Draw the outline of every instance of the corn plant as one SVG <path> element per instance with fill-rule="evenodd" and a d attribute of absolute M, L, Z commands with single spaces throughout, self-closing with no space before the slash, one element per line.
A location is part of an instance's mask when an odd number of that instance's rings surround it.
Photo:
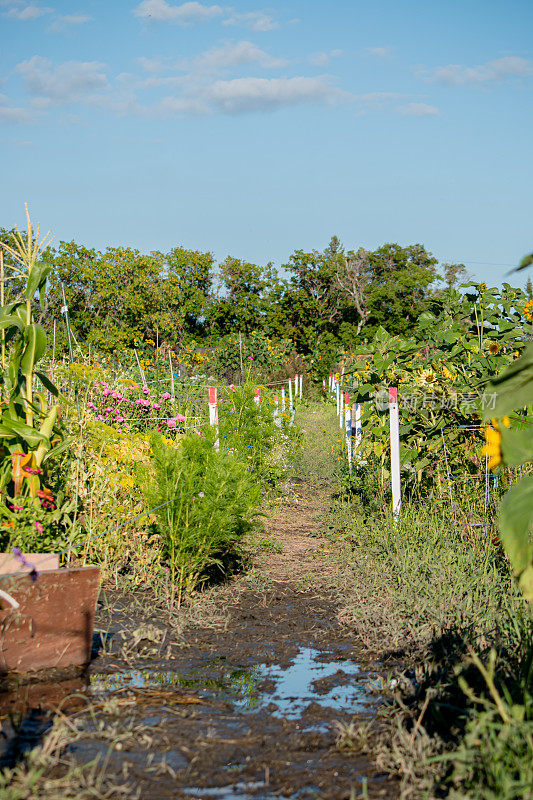
<path fill-rule="evenodd" d="M 35 368 L 45 352 L 47 340 L 45 329 L 34 320 L 33 299 L 37 293 L 42 306 L 47 279 L 51 266 L 41 257 L 50 240 L 48 234 L 40 240 L 40 229 L 34 232 L 26 204 L 27 232 L 26 238 L 16 229 L 13 246 L 0 242 L 11 261 L 12 278 L 22 280 L 24 288 L 19 298 L 0 308 L 0 328 L 3 344 L 2 353 L 3 361 L 0 373 L 0 491 L 7 491 L 13 497 L 30 496 L 36 508 L 40 508 L 41 502 L 51 504 L 51 492 L 42 486 L 43 466 L 51 454 L 56 454 L 68 447 L 57 426 L 58 404 L 48 404 L 45 393 L 34 391 L 35 377 L 56 398 L 59 392 L 44 374 Z M 1 513 L 10 516 L 7 506 L 1 504 Z"/>

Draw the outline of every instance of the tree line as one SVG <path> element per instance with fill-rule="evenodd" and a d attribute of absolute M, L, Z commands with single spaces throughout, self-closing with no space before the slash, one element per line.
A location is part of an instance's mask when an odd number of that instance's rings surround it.
<path fill-rule="evenodd" d="M 320 347 L 347 346 L 363 337 L 369 339 L 381 324 L 391 333 L 410 334 L 418 318 L 444 286 L 452 286 L 465 278 L 466 270 L 463 264 L 443 265 L 443 275 L 437 272 L 437 259 L 421 245 L 385 244 L 372 251 L 361 248 L 347 251 L 335 235 L 323 251 L 296 250 L 278 270 L 270 263 L 263 267 L 232 256 L 217 265 L 211 253 L 191 250 L 178 246 L 165 253 L 157 251 L 146 254 L 129 247 L 109 247 L 101 251 L 69 241 L 48 249 L 45 256 L 52 268 L 41 316 L 45 325 L 60 318 L 65 299 L 75 337 L 103 351 L 118 351 L 155 338 L 174 347 L 192 339 L 209 344 L 224 335 L 238 331 L 247 336 L 256 330 L 275 340 L 290 339 L 297 351 L 305 355 Z M 6 280 L 6 300 L 18 293 L 16 282 Z M 0 238 L 10 243 L 12 231 L 0 228 Z"/>

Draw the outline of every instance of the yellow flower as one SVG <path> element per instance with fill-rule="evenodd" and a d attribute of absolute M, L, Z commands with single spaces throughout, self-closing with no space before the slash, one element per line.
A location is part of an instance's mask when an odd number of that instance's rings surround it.
<path fill-rule="evenodd" d="M 528 300 L 525 305 L 523 309 L 523 314 L 528 320 L 533 321 L 533 300 Z"/>
<path fill-rule="evenodd" d="M 481 450 L 482 454 L 490 457 L 488 464 L 488 469 L 492 470 L 502 462 L 501 442 L 502 436 L 498 429 L 498 422 L 494 419 L 490 421 L 496 427 L 488 427 L 485 429 L 486 445 Z"/>
<path fill-rule="evenodd" d="M 479 290 L 481 291 L 485 291 L 487 290 L 487 286 L 486 283 L 481 283 L 479 286 Z"/>
<path fill-rule="evenodd" d="M 502 416 L 502 422 L 505 427 L 510 428 L 511 424 L 510 419 L 508 416 L 504 416 L 503 418 Z"/>
<path fill-rule="evenodd" d="M 500 350 L 500 344 L 497 342 L 491 342 L 488 349 L 490 354 L 494 355 L 497 354 Z"/>
<path fill-rule="evenodd" d="M 417 384 L 426 388 L 432 389 L 435 382 L 436 376 L 432 370 L 428 369 L 423 369 L 421 373 L 417 376 L 415 376 L 415 380 Z"/>

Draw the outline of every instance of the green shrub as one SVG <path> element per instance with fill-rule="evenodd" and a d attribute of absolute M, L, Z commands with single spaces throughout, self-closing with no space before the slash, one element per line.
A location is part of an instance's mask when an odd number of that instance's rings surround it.
<path fill-rule="evenodd" d="M 232 454 L 214 450 L 212 435 L 210 431 L 205 437 L 193 435 L 184 438 L 178 448 L 167 445 L 159 434 L 151 437 L 152 457 L 150 466 L 139 465 L 138 470 L 141 484 L 148 504 L 154 511 L 161 539 L 163 555 L 168 560 L 172 581 L 179 604 L 184 596 L 206 581 L 208 569 L 216 567 L 224 574 L 229 559 L 235 554 L 238 543 L 253 526 L 259 514 L 261 493 L 245 466 Z"/>

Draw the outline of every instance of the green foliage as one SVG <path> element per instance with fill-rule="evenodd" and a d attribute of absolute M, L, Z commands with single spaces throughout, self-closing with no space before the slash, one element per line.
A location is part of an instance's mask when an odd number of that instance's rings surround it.
<path fill-rule="evenodd" d="M 519 585 L 528 601 L 533 605 L 533 478 L 529 475 L 524 477 L 510 489 L 502 502 L 499 512 L 499 524 L 501 540 L 517 577 Z M 495 393 L 496 399 L 493 414 L 497 417 L 506 417 L 513 412 L 530 409 L 533 402 L 533 344 L 529 343 L 520 358 L 492 382 L 489 389 Z M 493 440 L 492 445 L 496 450 L 501 447 L 501 457 L 506 464 L 517 466 L 533 461 L 533 429 L 531 425 L 531 417 L 524 418 L 523 413 L 516 413 L 508 423 L 512 427 L 500 426 L 500 430 L 488 434 Z M 500 457 L 496 451 L 497 460 L 497 464 Z"/>
<path fill-rule="evenodd" d="M 221 575 L 225 573 L 229 559 L 235 555 L 238 544 L 246 532 L 250 530 L 258 516 L 261 496 L 257 485 L 247 469 L 235 456 L 222 450 L 218 452 L 214 449 L 212 437 L 189 436 L 184 438 L 179 448 L 169 447 L 160 436 L 154 435 L 151 440 L 152 448 L 152 460 L 149 466 L 139 465 L 138 474 L 149 507 L 160 507 L 154 512 L 161 538 L 164 555 L 168 559 L 172 581 L 176 588 L 178 602 L 207 579 L 208 570 L 216 567 Z"/>

